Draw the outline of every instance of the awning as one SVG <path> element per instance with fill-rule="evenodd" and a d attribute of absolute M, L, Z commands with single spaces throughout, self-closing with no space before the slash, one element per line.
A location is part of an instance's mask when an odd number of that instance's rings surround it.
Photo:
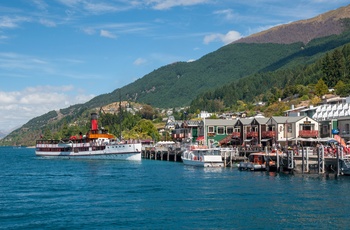
<path fill-rule="evenodd" d="M 204 136 L 200 136 L 196 138 L 196 141 L 203 141 L 204 140 Z"/>
<path fill-rule="evenodd" d="M 244 142 L 248 142 L 252 141 L 252 139 L 245 139 Z"/>
<path fill-rule="evenodd" d="M 261 139 L 261 142 L 266 142 L 270 140 L 271 139 Z"/>

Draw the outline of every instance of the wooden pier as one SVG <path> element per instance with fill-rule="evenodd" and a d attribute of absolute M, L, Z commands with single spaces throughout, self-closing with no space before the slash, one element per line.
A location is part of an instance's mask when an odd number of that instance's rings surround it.
<path fill-rule="evenodd" d="M 341 148 L 338 148 L 337 151 L 331 154 L 325 154 L 323 148 L 309 147 L 299 149 L 297 152 L 291 150 L 286 152 L 278 157 L 280 158 L 275 160 L 277 164 L 276 171 L 281 172 L 287 172 L 299 174 L 334 174 L 337 176 L 341 175 L 340 161 L 345 157 L 343 153 Z"/>
<path fill-rule="evenodd" d="M 339 160 L 343 158 L 343 155 L 340 149 L 338 155 L 328 155 L 321 151 L 321 147 L 318 151 L 317 148 L 307 147 L 298 150 L 298 152 L 291 150 L 272 155 L 268 154 L 272 151 L 265 149 L 267 162 L 267 171 L 272 171 L 302 174 L 330 174 L 341 175 L 339 164 Z M 178 162 L 182 162 L 181 155 L 186 148 L 182 146 L 171 143 L 163 143 L 156 145 L 143 145 L 141 155 L 143 159 Z M 265 150 L 259 149 L 229 148 L 220 148 L 221 153 L 224 163 L 224 167 L 237 167 L 238 162 L 247 161 L 250 154 L 256 152 L 262 152 Z M 271 160 L 275 163 L 274 167 L 269 167 Z"/>
<path fill-rule="evenodd" d="M 162 160 L 178 162 L 177 161 L 181 162 L 181 155 L 183 151 L 182 149 L 177 147 L 171 146 L 143 146 L 141 154 L 142 158 L 146 159 L 155 160 L 159 160 L 164 161 Z"/>
<path fill-rule="evenodd" d="M 182 162 L 181 156 L 185 148 L 173 144 L 169 144 L 163 143 L 165 144 L 154 145 L 156 146 L 148 145 L 143 145 L 141 155 L 143 159 L 178 162 Z M 236 163 L 246 160 L 249 155 L 250 151 L 239 152 L 239 148 L 220 148 L 221 154 L 223 158 L 225 168 L 226 167 L 235 167 Z"/>

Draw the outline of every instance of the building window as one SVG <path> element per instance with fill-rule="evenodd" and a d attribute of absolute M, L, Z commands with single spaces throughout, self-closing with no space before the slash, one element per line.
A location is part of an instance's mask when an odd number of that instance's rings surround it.
<path fill-rule="evenodd" d="M 328 125 L 323 125 L 321 130 L 321 134 L 327 134 L 328 132 Z"/>
<path fill-rule="evenodd" d="M 233 132 L 233 127 L 227 127 L 226 130 L 227 135 L 228 134 L 232 134 Z"/>
<path fill-rule="evenodd" d="M 217 133 L 218 135 L 222 135 L 225 134 L 225 130 L 224 127 L 218 127 L 217 129 Z"/>
<path fill-rule="evenodd" d="M 214 133 L 214 127 L 213 126 L 209 126 L 208 129 L 208 133 Z"/>

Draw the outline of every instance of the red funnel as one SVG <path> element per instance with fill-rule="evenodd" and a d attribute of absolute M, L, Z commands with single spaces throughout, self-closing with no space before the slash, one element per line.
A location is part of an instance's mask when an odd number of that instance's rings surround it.
<path fill-rule="evenodd" d="M 98 119 L 97 121 L 98 116 L 97 113 L 91 113 L 91 130 L 98 130 Z"/>

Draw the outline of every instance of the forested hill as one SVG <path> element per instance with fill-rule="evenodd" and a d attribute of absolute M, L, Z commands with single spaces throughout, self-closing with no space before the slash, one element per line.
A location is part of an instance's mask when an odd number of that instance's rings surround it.
<path fill-rule="evenodd" d="M 345 45 L 324 54 L 318 58 L 311 64 L 301 65 L 297 65 L 292 68 L 281 68 L 275 71 L 257 73 L 213 90 L 209 91 L 197 96 L 191 103 L 189 112 L 193 113 L 204 108 L 209 112 L 214 112 L 226 110 L 235 111 L 250 110 L 254 107 L 253 112 L 259 110 L 266 116 L 279 116 L 284 115 L 284 110 L 290 109 L 288 103 L 292 99 L 298 98 L 305 101 L 310 100 L 310 104 L 317 105 L 320 99 L 323 94 L 329 93 L 329 89 L 333 89 L 338 96 L 346 97 L 350 95 L 350 42 Z M 269 105 L 276 105 L 276 108 L 256 106 L 253 106 L 259 102 L 263 102 Z M 277 103 L 281 99 L 286 103 Z M 271 109 L 269 111 L 260 109 Z"/>
<path fill-rule="evenodd" d="M 146 75 L 142 78 L 122 88 L 123 98 L 130 100 L 149 104 L 156 107 L 161 107 L 165 108 L 188 105 L 198 95 L 206 91 L 220 87 L 244 77 L 257 73 L 269 71 L 274 71 L 280 68 L 289 68 L 293 65 L 304 65 L 312 62 L 318 57 L 324 53 L 347 43 L 349 36 L 342 33 L 349 30 L 350 5 L 324 14 L 311 19 L 276 27 L 264 32 L 248 37 L 247 39 L 254 38 L 258 43 L 253 40 L 245 40 L 224 46 L 216 51 L 208 54 L 196 61 L 187 63 L 185 62 L 178 62 L 160 68 Z M 285 43 L 281 42 L 281 37 L 285 41 L 289 38 L 294 38 Z M 115 97 L 116 91 L 111 93 L 111 98 Z"/>

